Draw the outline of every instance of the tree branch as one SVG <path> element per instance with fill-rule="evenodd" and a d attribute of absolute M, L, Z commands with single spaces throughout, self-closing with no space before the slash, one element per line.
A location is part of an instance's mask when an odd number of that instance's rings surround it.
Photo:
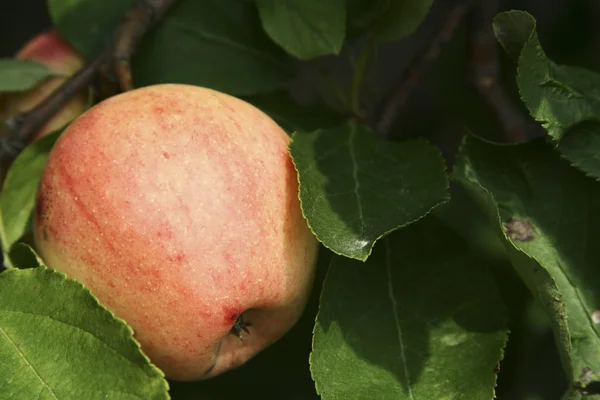
<path fill-rule="evenodd" d="M 74 94 L 89 84 L 100 67 L 102 65 L 110 59 L 110 51 L 107 49 L 90 61 L 81 69 L 73 75 L 62 85 L 53 92 L 36 107 L 28 111 L 21 113 L 10 120 L 7 126 L 7 132 L 3 134 L 0 143 L 0 182 L 3 182 L 8 169 L 14 160 L 27 145 L 38 130 L 68 102 Z"/>
<path fill-rule="evenodd" d="M 121 89 L 125 91 L 133 89 L 130 67 L 130 61 L 142 38 L 152 24 L 160 20 L 166 11 L 171 7 L 175 0 L 139 0 L 126 14 L 123 23 L 118 30 L 117 38 L 115 42 L 113 55 L 114 63 L 114 69 Z"/>
<path fill-rule="evenodd" d="M 544 134 L 540 127 L 529 120 L 516 105 L 500 82 L 500 65 L 498 47 L 492 28 L 493 20 L 498 8 L 498 0 L 471 0 L 473 4 L 469 17 L 469 26 L 468 67 L 467 81 L 481 96 L 487 107 L 491 109 L 501 127 L 508 142 L 513 143 L 521 142 Z"/>
<path fill-rule="evenodd" d="M 151 25 L 159 20 L 172 5 L 175 0 L 138 0 L 126 14 L 123 22 L 117 30 L 114 41 L 103 51 L 99 55 L 87 62 L 83 68 L 73 75 L 37 106 L 31 110 L 20 114 L 11 119 L 5 128 L 0 141 L 0 186 L 4 181 L 8 169 L 14 160 L 31 140 L 37 131 L 65 105 L 76 92 L 90 84 L 101 68 L 106 67 L 114 69 L 122 90 L 128 90 L 132 88 L 129 62 L 141 39 Z"/>
<path fill-rule="evenodd" d="M 432 67 L 435 63 L 439 55 L 444 44 L 451 40 L 457 28 L 467 13 L 468 8 L 466 4 L 462 1 L 456 4 L 440 2 L 448 9 L 443 13 L 444 19 L 440 29 L 434 32 L 434 36 L 423 41 L 424 46 L 415 53 L 411 61 L 402 74 L 398 84 L 384 102 L 381 113 L 375 116 L 376 125 L 376 130 L 384 137 L 388 137 L 393 124 L 396 120 L 400 111 L 404 106 L 413 90 L 420 84 L 423 77 Z M 414 34 L 419 35 L 419 30 Z M 422 23 L 421 28 L 426 24 Z"/>

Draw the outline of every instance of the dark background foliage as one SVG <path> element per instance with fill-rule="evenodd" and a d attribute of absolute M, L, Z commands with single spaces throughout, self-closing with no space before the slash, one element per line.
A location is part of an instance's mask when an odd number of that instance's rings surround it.
<path fill-rule="evenodd" d="M 285 338 L 241 368 L 206 382 L 190 383 L 171 383 L 173 399 L 219 399 L 259 397 L 265 399 L 308 399 L 317 398 L 308 368 L 308 356 L 311 346 L 311 335 L 318 304 L 318 291 L 331 253 L 322 250 L 319 268 L 320 278 L 303 319 Z M 565 389 L 565 382 L 549 325 L 541 311 L 530 299 L 527 291 L 515 277 L 510 267 L 497 260 L 496 272 L 510 315 L 511 339 L 500 371 L 497 392 L 498 399 L 559 400 Z M 600 12 L 600 3 L 594 0 L 503 0 L 499 11 L 514 9 L 527 10 L 537 19 L 540 40 L 549 57 L 561 64 L 579 65 L 595 71 L 600 71 L 600 26 L 597 22 Z M 465 100 L 466 111 L 452 108 L 448 103 L 447 91 L 463 90 L 464 54 L 462 47 L 464 33 L 459 32 L 441 56 L 436 67 L 412 95 L 407 109 L 396 124 L 395 131 L 401 131 L 404 137 L 425 136 L 439 144 L 450 161 L 462 133 L 456 112 L 468 113 L 469 101 Z M 51 26 L 44 0 L 1 0 L 0 5 L 0 57 L 9 57 L 38 32 Z M 385 45 L 380 54 L 374 90 L 388 87 L 400 74 L 412 54 L 422 43 L 420 38 L 414 35 L 402 41 Z M 342 82 L 350 74 L 347 66 L 334 57 L 323 57 L 316 62 L 323 63 Z M 318 94 L 304 92 L 298 84 L 297 97 L 307 99 Z M 513 65 L 506 61 L 507 77 L 514 77 Z M 507 78 L 507 85 L 514 87 L 513 83 Z M 436 29 L 433 25 L 422 29 Z M 487 258 L 484 262 L 491 263 L 495 262 Z M 493 137 L 493 127 L 489 133 Z"/>

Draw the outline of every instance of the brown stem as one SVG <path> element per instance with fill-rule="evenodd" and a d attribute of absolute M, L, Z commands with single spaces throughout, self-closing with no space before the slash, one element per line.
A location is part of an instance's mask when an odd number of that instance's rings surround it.
<path fill-rule="evenodd" d="M 501 126 L 507 141 L 511 143 L 516 143 L 524 141 L 537 135 L 535 124 L 531 123 L 516 105 L 500 82 L 500 65 L 498 47 L 492 28 L 493 20 L 498 8 L 498 0 L 471 0 L 473 4 L 469 21 L 469 33 L 468 60 L 469 70 L 467 76 L 468 83 L 479 93 L 486 105 L 493 113 Z"/>
<path fill-rule="evenodd" d="M 90 84 L 101 68 L 108 66 L 114 68 L 115 72 L 123 90 L 128 90 L 132 88 L 129 61 L 141 39 L 151 25 L 159 20 L 176 0 L 138 0 L 127 13 L 122 24 L 117 30 L 116 40 L 104 50 L 53 92 L 46 99 L 33 109 L 15 116 L 8 125 L 0 141 L 0 187 L 3 183 L 8 169 L 16 157 L 31 140 L 34 134 L 71 99 L 74 94 L 84 87 Z"/>
<path fill-rule="evenodd" d="M 70 100 L 73 95 L 89 84 L 100 67 L 109 59 L 111 54 L 109 50 L 105 50 L 68 79 L 65 83 L 58 88 L 33 109 L 20 114 L 13 118 L 6 133 L 0 141 L 0 182 L 3 182 L 7 171 L 12 162 L 30 141 L 35 133 Z"/>
<path fill-rule="evenodd" d="M 386 101 L 379 116 L 376 116 L 376 129 L 383 137 L 388 137 L 392 126 L 397 118 L 399 113 L 404 106 L 415 87 L 419 85 L 424 75 L 431 69 L 438 57 L 444 44 L 448 42 L 453 36 L 457 28 L 467 12 L 468 7 L 464 2 L 460 2 L 451 6 L 444 14 L 444 20 L 441 29 L 435 32 L 433 37 L 423 42 L 425 46 L 415 53 L 411 61 L 404 71 L 397 86 L 393 90 L 391 94 Z M 419 31 L 414 35 L 419 35 Z M 443 6 L 448 7 L 445 3 Z"/>
<path fill-rule="evenodd" d="M 125 91 L 133 89 L 130 67 L 130 61 L 142 38 L 154 22 L 158 21 L 171 6 L 175 0 L 139 0 L 126 14 L 122 25 L 120 26 L 114 46 L 113 58 L 115 63 L 114 70 L 117 76 L 121 89 Z"/>

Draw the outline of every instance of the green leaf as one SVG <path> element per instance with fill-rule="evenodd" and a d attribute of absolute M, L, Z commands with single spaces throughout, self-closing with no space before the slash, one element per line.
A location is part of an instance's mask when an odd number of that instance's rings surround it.
<path fill-rule="evenodd" d="M 563 137 L 557 147 L 560 152 L 571 164 L 579 169 L 589 176 L 593 177 L 597 180 L 600 180 L 600 124 L 596 122 L 587 122 L 577 125 L 568 131 L 570 132 Z"/>
<path fill-rule="evenodd" d="M 537 46 L 540 46 L 537 36 L 536 29 L 536 21 L 531 15 L 525 12 L 513 10 L 511 11 L 498 13 L 495 17 L 493 23 L 493 28 L 496 39 L 503 48 L 507 54 L 513 61 L 518 62 L 520 56 L 524 46 L 531 39 L 533 45 L 537 40 Z M 531 37 L 535 34 L 535 38 Z"/>
<path fill-rule="evenodd" d="M 565 158 L 588 175 L 600 180 L 600 140 L 598 136 L 600 130 L 600 75 L 582 68 L 556 65 L 552 60 L 548 59 L 539 42 L 536 30 L 536 21 L 530 14 L 520 11 L 499 13 L 494 19 L 494 28 L 497 39 L 511 57 L 519 63 L 517 81 L 522 99 L 532 115 L 547 131 Z"/>
<path fill-rule="evenodd" d="M 29 268 L 34 268 L 44 266 L 44 262 L 37 254 L 27 243 L 19 242 L 13 246 L 9 254 L 11 263 L 13 267 L 22 269 Z"/>
<path fill-rule="evenodd" d="M 90 0 L 47 0 L 49 13 L 56 28 L 63 37 L 84 56 L 91 57 L 100 52 L 114 37 L 114 30 L 122 21 L 126 11 L 130 9 L 135 0 L 106 0 L 101 2 Z"/>
<path fill-rule="evenodd" d="M 568 390 L 568 392 L 560 399 L 563 400 L 600 400 L 600 394 L 597 393 L 591 394 L 581 390 L 580 388 L 572 388 Z"/>
<path fill-rule="evenodd" d="M 0 385 L 4 397 L 12 400 L 49 399 L 123 400 L 128 399 L 168 399 L 168 385 L 161 371 L 154 367 L 140 350 L 139 345 L 134 339 L 132 330 L 121 320 L 115 319 L 111 313 L 101 306 L 82 284 L 44 266 L 30 269 L 10 269 L 0 274 L 0 379 Z"/>
<path fill-rule="evenodd" d="M 264 29 L 273 40 L 289 53 L 303 60 L 308 60 L 321 55 L 334 54 L 339 54 L 344 40 L 346 16 L 345 0 L 330 0 L 326 1 L 316 0 L 256 0 L 260 16 Z"/>
<path fill-rule="evenodd" d="M 306 107 L 300 106 L 287 92 L 281 91 L 268 93 L 242 98 L 246 101 L 254 105 L 270 116 L 283 128 L 290 133 L 297 131 L 310 131 L 322 128 L 329 128 L 340 124 L 342 120 L 340 116 L 323 104 Z"/>
<path fill-rule="evenodd" d="M 0 196 L 0 235 L 3 253 L 7 254 L 11 248 L 27 230 L 29 220 L 34 207 L 37 188 L 50 151 L 62 131 L 57 131 L 26 147 L 15 160 L 8 171 Z"/>
<path fill-rule="evenodd" d="M 472 196 L 456 183 L 456 178 L 451 176 L 450 179 L 450 194 L 451 200 L 435 208 L 431 214 L 442 221 L 460 236 L 467 241 L 475 253 L 480 255 L 488 260 L 492 260 L 497 263 L 506 261 L 505 239 L 503 235 L 499 235 L 495 228 L 490 226 L 490 219 L 481 209 L 480 211 L 477 204 L 473 201 Z M 519 307 L 523 306 L 519 303 Z"/>
<path fill-rule="evenodd" d="M 448 183 L 443 160 L 438 150 L 422 140 L 407 141 L 399 143 L 381 140 L 363 126 L 351 123 L 338 128 L 293 135 L 290 151 L 298 174 L 301 205 L 310 227 L 321 242 L 337 254 L 365 261 L 370 254 L 375 241 L 392 231 L 420 219 L 438 205 L 448 200 Z"/>
<path fill-rule="evenodd" d="M 460 163 L 455 169 L 458 176 L 453 176 L 452 181 L 476 202 L 479 206 L 479 210 L 475 209 L 474 214 L 481 210 L 488 223 L 488 227 L 492 230 L 492 234 L 501 241 L 502 253 L 513 266 L 534 297 L 543 307 L 551 322 L 559 352 L 564 365 L 569 365 L 569 359 L 571 355 L 571 339 L 568 326 L 564 303 L 555 282 L 545 269 L 541 268 L 538 262 L 517 249 L 507 238 L 502 223 L 497 204 L 492 194 L 476 182 L 465 179 Z"/>
<path fill-rule="evenodd" d="M 539 42 L 534 18 L 530 14 L 520 11 L 511 11 L 498 14 L 494 20 L 494 30 L 499 41 L 513 59 L 518 53 L 518 68 L 517 81 L 521 97 L 532 116 L 544 127 L 552 139 L 558 141 L 573 127 L 578 123 L 588 120 L 600 121 L 600 75 L 579 67 L 565 66 L 559 66 L 547 57 Z"/>
<path fill-rule="evenodd" d="M 455 173 L 458 177 L 480 187 L 479 193 L 489 192 L 488 198 L 479 194 L 488 209 L 495 205 L 496 223 L 502 221 L 505 236 L 520 253 L 512 253 L 513 264 L 533 293 L 545 306 L 554 327 L 556 339 L 565 369 L 574 386 L 585 387 L 592 381 L 600 381 L 600 326 L 594 322 L 592 315 L 600 306 L 597 290 L 600 285 L 600 251 L 594 242 L 600 235 L 600 217 L 595 206 L 600 200 L 600 187 L 596 182 L 570 166 L 555 150 L 541 139 L 517 146 L 496 146 L 469 136 L 464 143 Z"/>
<path fill-rule="evenodd" d="M 390 2 L 390 5 L 382 16 L 377 20 L 374 33 L 379 42 L 389 42 L 398 40 L 403 38 L 414 32 L 425 18 L 431 7 L 433 0 L 395 0 Z"/>
<path fill-rule="evenodd" d="M 45 66 L 29 60 L 11 59 L 0 59 L 0 92 L 6 92 L 25 91 L 31 89 L 41 82 L 51 77 L 59 75 L 57 73 L 49 69 Z"/>
<path fill-rule="evenodd" d="M 395 232 L 377 244 L 371 257 L 365 263 L 336 256 L 333 260 L 324 283 L 314 334 L 310 363 L 317 390 L 324 400 L 331 399 L 494 399 L 495 371 L 507 339 L 506 312 L 489 271 L 475 259 L 466 243 L 433 217 L 428 217 L 406 228 Z"/>
<path fill-rule="evenodd" d="M 160 83 L 184 83 L 207 87 L 236 95 L 244 95 L 277 89 L 291 78 L 290 59 L 268 39 L 262 30 L 251 4 L 235 0 L 182 0 L 175 3 L 160 23 L 147 34 L 133 60 L 133 77 L 136 87 Z M 81 52 L 88 55 L 94 54 L 107 44 L 107 40 L 112 37 L 125 12 L 131 5 L 131 1 L 109 0 L 101 2 L 94 0 L 49 0 L 51 15 L 60 32 Z"/>

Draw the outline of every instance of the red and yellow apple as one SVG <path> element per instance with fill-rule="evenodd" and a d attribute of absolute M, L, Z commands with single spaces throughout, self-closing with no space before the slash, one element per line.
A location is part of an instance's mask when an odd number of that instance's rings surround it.
<path fill-rule="evenodd" d="M 164 84 L 132 90 L 99 103 L 73 122 L 62 135 L 51 152 L 39 187 L 35 215 L 35 237 L 38 251 L 49 266 L 83 282 L 102 303 L 132 326 L 144 352 L 172 379 L 189 380 L 208 378 L 241 364 L 283 335 L 297 321 L 305 306 L 312 284 L 318 243 L 306 223 L 299 204 L 297 175 L 288 151 L 289 137 L 273 120 L 253 106 L 234 97 L 208 89 L 188 85 Z M 234 334 L 245 327 L 249 333 Z"/>
<path fill-rule="evenodd" d="M 45 99 L 55 90 L 64 83 L 67 78 L 81 68 L 84 62 L 80 55 L 65 41 L 60 37 L 56 31 L 52 30 L 40 34 L 29 42 L 17 53 L 16 58 L 33 61 L 45 66 L 59 75 L 45 80 L 26 92 L 4 94 L 0 95 L 0 119 L 6 120 L 20 113 L 31 110 Z M 77 94 L 37 132 L 32 140 L 36 140 L 63 127 L 69 122 L 83 113 L 86 109 L 88 101 L 86 91 L 82 91 Z"/>

